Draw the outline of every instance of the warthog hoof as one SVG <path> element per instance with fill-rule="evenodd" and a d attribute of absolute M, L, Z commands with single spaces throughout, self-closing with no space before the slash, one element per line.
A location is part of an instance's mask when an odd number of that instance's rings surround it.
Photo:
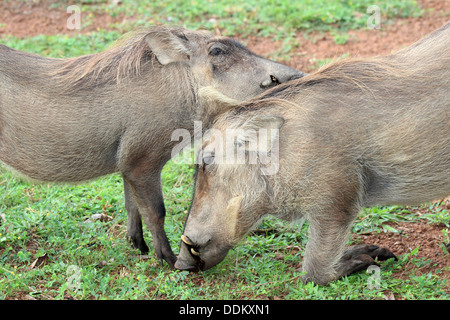
<path fill-rule="evenodd" d="M 142 236 L 128 236 L 128 240 L 132 243 L 133 248 L 139 249 L 140 250 L 142 254 L 147 254 L 149 251 L 149 247 L 147 246 L 145 241 Z"/>
<path fill-rule="evenodd" d="M 177 257 L 176 256 L 173 252 L 166 238 L 165 239 L 165 240 L 160 243 L 156 242 L 154 242 L 154 248 L 156 255 L 160 262 L 161 266 L 163 266 L 163 261 L 166 261 L 170 268 L 174 270 L 175 268 L 175 262 L 177 261 Z"/>
<path fill-rule="evenodd" d="M 375 245 L 367 245 L 356 245 L 349 248 L 345 251 L 341 259 L 339 264 L 339 268 L 338 272 L 343 276 L 349 275 L 356 272 L 367 269 L 370 265 L 378 265 L 375 261 L 375 257 L 380 261 L 389 260 L 387 259 L 394 258 L 397 262 L 397 258 L 388 248 L 379 247 Z"/>
<path fill-rule="evenodd" d="M 154 245 L 155 253 L 162 267 L 163 265 L 163 261 L 166 261 L 171 269 L 175 269 L 175 263 L 177 259 L 164 235 L 163 237 L 162 243 L 156 242 Z M 146 255 L 150 251 L 142 235 L 137 234 L 130 236 L 129 234 L 127 237 L 130 242 L 131 242 L 133 247 L 140 250 L 142 254 Z"/>
<path fill-rule="evenodd" d="M 174 254 L 170 254 L 172 255 L 169 255 L 161 257 L 158 256 L 159 260 L 161 266 L 163 266 L 163 261 L 166 261 L 169 265 L 169 267 L 173 270 L 175 270 L 175 264 L 177 260 L 177 258 Z"/>

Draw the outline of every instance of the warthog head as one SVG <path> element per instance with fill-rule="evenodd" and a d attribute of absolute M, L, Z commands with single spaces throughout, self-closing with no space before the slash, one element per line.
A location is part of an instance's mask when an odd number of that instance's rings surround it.
<path fill-rule="evenodd" d="M 254 53 L 237 41 L 227 37 L 215 36 L 205 31 L 195 31 L 182 28 L 156 28 L 148 34 L 146 39 L 150 49 L 163 66 L 175 62 L 187 63 L 192 71 L 196 82 L 200 86 L 211 86 L 227 96 L 237 100 L 245 100 L 255 96 L 267 89 L 281 83 L 304 76 L 305 74 L 282 64 L 266 59 Z"/>
<path fill-rule="evenodd" d="M 196 170 L 195 194 L 182 238 L 178 259 L 175 266 L 179 269 L 194 271 L 209 269 L 223 260 L 230 249 L 267 213 L 271 206 L 267 192 L 268 179 L 277 172 L 278 160 L 278 131 L 285 121 L 280 117 L 270 117 L 262 115 L 239 125 L 217 121 L 226 119 L 220 116 L 216 121 L 213 129 L 205 134 L 207 140 L 198 151 Z"/>

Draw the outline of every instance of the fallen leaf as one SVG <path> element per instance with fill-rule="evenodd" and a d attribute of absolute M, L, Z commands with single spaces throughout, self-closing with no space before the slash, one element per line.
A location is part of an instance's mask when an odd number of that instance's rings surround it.
<path fill-rule="evenodd" d="M 30 268 L 30 270 L 34 269 L 36 267 L 40 267 L 42 265 L 47 263 L 49 259 L 48 255 L 45 253 L 43 256 L 39 257 L 31 263 Z"/>
<path fill-rule="evenodd" d="M 103 213 L 99 213 L 97 214 L 93 214 L 91 217 L 84 221 L 85 223 L 90 222 L 97 221 L 95 220 L 100 220 L 102 222 L 114 220 L 112 219 L 114 218 Z"/>

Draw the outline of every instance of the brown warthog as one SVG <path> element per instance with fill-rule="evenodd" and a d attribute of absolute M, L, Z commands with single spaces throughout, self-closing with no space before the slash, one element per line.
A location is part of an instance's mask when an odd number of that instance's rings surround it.
<path fill-rule="evenodd" d="M 227 37 L 216 37 L 206 31 L 194 31 L 178 28 L 153 27 L 133 34 L 119 44 L 103 52 L 69 59 L 50 59 L 22 52 L 0 45 L 0 160 L 29 178 L 40 181 L 59 182 L 82 181 L 118 171 L 123 175 L 126 205 L 128 213 L 128 233 L 135 246 L 145 253 L 149 250 L 143 238 L 141 216 L 151 232 L 157 257 L 164 259 L 173 267 L 176 258 L 171 249 L 164 230 L 165 211 L 162 194 L 160 172 L 165 163 L 170 159 L 172 147 L 177 143 L 171 140 L 171 132 L 179 128 L 193 130 L 193 120 L 204 120 L 218 112 L 199 100 L 198 87 L 212 86 L 225 95 L 240 100 L 251 98 L 271 87 L 291 79 L 301 77 L 303 73 L 256 55 L 238 42 Z"/>
<path fill-rule="evenodd" d="M 310 221 L 310 238 L 306 248 L 303 264 L 304 280 L 323 285 L 374 263 L 374 258 L 384 259 L 394 256 L 389 250 L 372 245 L 362 245 L 346 248 L 352 224 L 361 206 L 397 204 L 417 204 L 449 196 L 450 189 L 450 23 L 421 41 L 392 55 L 370 59 L 355 59 L 334 63 L 311 75 L 277 87 L 216 117 L 211 128 L 211 138 L 204 142 L 198 154 L 195 193 L 186 224 L 176 268 L 189 270 L 206 269 L 219 263 L 244 234 L 265 215 L 270 214 L 289 220 L 305 217 Z M 244 153 L 245 164 L 234 164 L 235 154 Z"/>

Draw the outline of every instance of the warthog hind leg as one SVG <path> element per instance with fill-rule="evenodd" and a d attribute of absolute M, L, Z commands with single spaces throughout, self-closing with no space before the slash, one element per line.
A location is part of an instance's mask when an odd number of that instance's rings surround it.
<path fill-rule="evenodd" d="M 143 236 L 142 221 L 141 216 L 132 196 L 128 183 L 124 179 L 124 184 L 125 204 L 127 211 L 128 216 L 127 235 L 128 239 L 132 242 L 133 246 L 138 249 L 144 254 L 148 253 L 149 249 L 145 241 Z"/>

